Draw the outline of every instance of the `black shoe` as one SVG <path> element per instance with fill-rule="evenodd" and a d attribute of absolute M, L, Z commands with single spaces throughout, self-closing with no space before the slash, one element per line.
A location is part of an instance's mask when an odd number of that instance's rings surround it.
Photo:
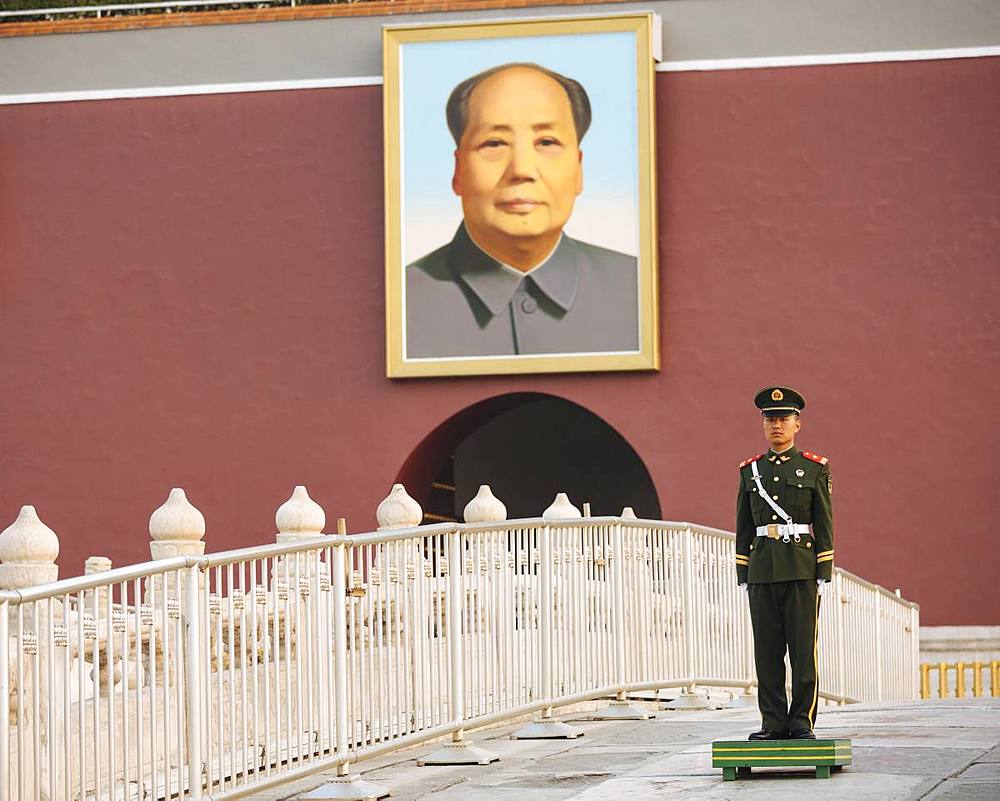
<path fill-rule="evenodd" d="M 770 730 L 766 728 L 762 728 L 761 730 L 754 732 L 749 735 L 748 740 L 752 741 L 769 740 L 781 740 L 789 738 L 787 732 L 778 732 Z"/>
<path fill-rule="evenodd" d="M 792 731 L 788 735 L 789 739 L 802 740 L 815 740 L 816 738 L 814 732 L 809 729 L 801 729 Z"/>

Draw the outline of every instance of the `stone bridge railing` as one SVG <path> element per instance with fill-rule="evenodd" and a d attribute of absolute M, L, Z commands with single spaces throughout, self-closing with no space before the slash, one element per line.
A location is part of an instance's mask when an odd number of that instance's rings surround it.
<path fill-rule="evenodd" d="M 83 577 L 57 581 L 58 539 L 27 506 L 0 538 L 0 721 L 0 799 L 80 799 L 235 798 L 323 769 L 338 768 L 338 798 L 367 798 L 382 792 L 349 775 L 349 765 L 380 753 L 446 736 L 448 745 L 424 758 L 426 764 L 478 763 L 496 758 L 465 740 L 464 731 L 537 712 L 537 720 L 516 732 L 519 737 L 573 737 L 577 732 L 552 717 L 557 706 L 604 697 L 613 700 L 601 716 L 628 721 L 646 714 L 625 699 L 628 692 L 681 688 L 680 706 L 706 704 L 700 686 L 733 688 L 738 703 L 754 692 L 752 645 L 745 597 L 735 584 L 733 534 L 692 524 L 638 519 L 627 508 L 620 517 L 583 517 L 561 493 L 541 518 L 507 521 L 505 507 L 484 487 L 465 510 L 465 523 L 418 526 L 423 512 L 398 484 L 378 509 L 378 532 L 324 535 L 325 513 L 300 486 L 278 510 L 276 544 L 205 555 L 205 520 L 177 488 L 150 519 L 152 562 L 112 570 L 99 556 L 89 560 Z M 839 569 L 821 607 L 821 694 L 832 703 L 917 697 L 918 611 L 914 604 Z"/>

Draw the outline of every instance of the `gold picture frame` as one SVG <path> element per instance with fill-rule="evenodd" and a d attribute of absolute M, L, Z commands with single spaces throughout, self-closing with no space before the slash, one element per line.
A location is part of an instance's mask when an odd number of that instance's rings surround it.
<path fill-rule="evenodd" d="M 659 369 L 658 261 L 656 225 L 654 67 L 659 41 L 658 19 L 650 12 L 390 27 L 383 28 L 386 318 L 387 374 L 391 378 Z M 516 244 L 556 241 L 532 282 L 523 279 L 524 263 L 516 268 L 480 242 L 494 233 L 477 215 L 478 199 L 458 177 L 461 150 L 473 136 L 449 128 L 443 98 L 453 96 L 479 73 L 533 78 L 533 70 L 584 88 L 587 121 L 581 132 L 578 101 L 573 107 L 574 142 L 524 139 L 529 156 L 544 149 L 576 147 L 577 196 L 569 198 L 570 215 L 559 224 L 558 209 L 564 207 L 557 179 L 531 172 L 532 166 L 508 168 L 508 183 L 525 182 L 520 189 L 504 189 L 503 208 L 519 212 L 519 222 L 540 207 L 548 215 L 538 238 L 508 240 Z M 535 189 L 556 185 L 549 200 L 522 197 Z M 488 152 L 515 151 L 516 145 L 490 142 Z M 470 258 L 482 272 L 471 275 L 463 264 Z M 472 100 L 466 100 L 464 124 L 468 125 Z M 504 247 L 506 230 L 496 235 Z"/>

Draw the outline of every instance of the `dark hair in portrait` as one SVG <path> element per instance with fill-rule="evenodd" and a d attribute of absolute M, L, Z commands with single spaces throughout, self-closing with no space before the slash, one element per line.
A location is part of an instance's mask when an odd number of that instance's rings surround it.
<path fill-rule="evenodd" d="M 468 107 L 471 94 L 479 84 L 496 73 L 513 68 L 525 68 L 535 70 L 555 80 L 565 91 L 569 100 L 578 142 L 582 140 L 590 126 L 592 117 L 590 101 L 586 91 L 580 83 L 573 79 L 534 63 L 528 62 L 512 62 L 492 67 L 464 80 L 453 89 L 446 104 L 447 124 L 457 146 L 468 124 Z"/>

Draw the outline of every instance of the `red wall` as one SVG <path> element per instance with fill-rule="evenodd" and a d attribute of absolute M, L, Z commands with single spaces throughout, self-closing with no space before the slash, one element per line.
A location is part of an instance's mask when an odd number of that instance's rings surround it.
<path fill-rule="evenodd" d="M 438 423 L 468 405 L 504 391 L 540 391 L 571 398 L 609 421 L 637 448 L 655 480 L 666 517 L 731 528 L 738 461 L 764 448 L 751 396 L 768 382 L 790 383 L 810 399 L 799 444 L 830 456 L 835 482 L 838 564 L 920 601 L 924 624 L 996 624 L 1000 615 L 997 550 L 988 482 L 997 472 L 1000 395 L 1000 147 L 1000 58 L 661 75 L 657 76 L 663 369 L 660 373 L 387 381 L 384 374 L 380 91 L 377 87 L 0 107 L 0 528 L 29 502 L 61 537 L 61 575 L 76 575 L 88 554 L 108 554 L 119 564 L 148 558 L 147 518 L 172 486 L 182 486 L 207 518 L 210 551 L 273 540 L 273 512 L 298 482 L 353 531 L 371 529 L 376 505 L 416 444 Z"/>

